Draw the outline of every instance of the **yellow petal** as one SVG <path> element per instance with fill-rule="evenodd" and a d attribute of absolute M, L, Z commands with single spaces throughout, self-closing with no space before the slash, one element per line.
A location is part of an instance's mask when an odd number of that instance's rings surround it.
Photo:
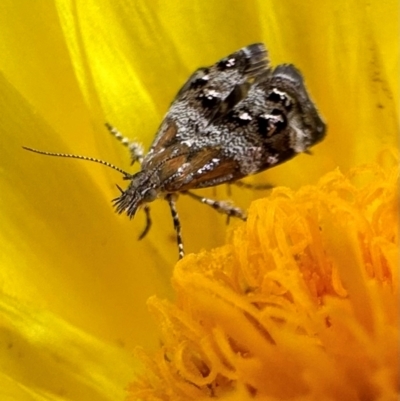
<path fill-rule="evenodd" d="M 148 318 L 145 301 L 154 292 L 168 294 L 168 270 L 163 255 L 150 251 L 153 243 L 137 243 L 137 234 L 128 219 L 123 219 L 123 226 L 113 212 L 110 202 L 116 192 L 111 175 L 100 174 L 97 166 L 71 163 L 65 160 L 45 159 L 24 152 L 20 146 L 26 145 L 49 150 L 93 154 L 86 150 L 96 141 L 91 122 L 92 117 L 79 90 L 63 40 L 54 12 L 49 3 L 49 7 L 29 9 L 25 4 L 21 9 L 9 7 L 8 13 L 2 13 L 3 21 L 1 27 L 9 47 L 4 52 L 0 95 L 3 118 L 0 124 L 3 139 L 1 196 L 2 228 L 0 235 L 2 247 L 2 267 L 1 271 L 2 293 L 9 294 L 23 302 L 31 302 L 95 336 L 125 346 L 128 350 L 139 343 L 150 347 L 156 343 L 157 337 L 152 320 Z M 176 259 L 176 252 L 166 240 L 171 258 Z M 33 36 L 21 33 L 24 29 L 34 32 Z M 40 19 L 31 18 L 33 14 L 40 15 Z M 71 139 L 69 147 L 62 142 Z M 104 118 L 98 118 L 99 124 L 103 124 Z"/>
<path fill-rule="evenodd" d="M 105 400 L 123 399 L 126 384 L 134 372 L 134 362 L 124 350 L 101 341 L 83 332 L 48 312 L 35 309 L 21 303 L 22 302 L 3 295 L 0 300 L 0 311 L 2 323 L 0 332 L 0 336 L 2 345 L 0 355 L 2 370 L 0 377 L 0 388 L 1 400 Z"/>
<path fill-rule="evenodd" d="M 154 332 L 154 325 L 147 317 L 145 299 L 154 292 L 166 292 L 167 272 L 162 271 L 156 254 L 149 257 L 145 250 L 139 247 L 130 226 L 121 227 L 106 198 L 81 165 L 72 163 L 66 168 L 65 160 L 54 160 L 30 154 L 22 150 L 21 145 L 26 145 L 31 133 L 40 132 L 42 138 L 47 138 L 49 146 L 59 147 L 61 142 L 54 132 L 43 120 L 33 113 L 29 105 L 4 79 L 0 81 L 3 112 L 13 117 L 3 122 L 3 132 L 8 144 L 3 153 L 3 175 L 1 204 L 3 229 L 0 233 L 2 248 L 2 291 L 45 308 L 97 336 L 132 347 L 139 342 L 156 343 L 156 338 L 148 334 Z M 137 247 L 137 257 L 142 259 L 146 269 L 141 266 L 131 267 L 131 252 L 132 244 Z M 133 305 L 136 305 L 128 320 L 124 311 Z"/>

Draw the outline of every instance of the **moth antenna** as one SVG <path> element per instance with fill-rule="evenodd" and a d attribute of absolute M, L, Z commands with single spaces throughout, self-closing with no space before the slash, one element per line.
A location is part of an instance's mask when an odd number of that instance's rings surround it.
<path fill-rule="evenodd" d="M 124 175 L 124 178 L 129 178 L 132 176 L 131 175 L 120 168 L 106 161 L 99 159 L 87 156 L 78 155 L 72 154 L 59 153 L 43 151 L 24 146 L 22 146 L 22 148 L 28 151 L 40 154 L 42 155 L 58 157 L 71 158 L 83 160 L 98 163 L 110 168 L 111 168 L 119 172 Z"/>

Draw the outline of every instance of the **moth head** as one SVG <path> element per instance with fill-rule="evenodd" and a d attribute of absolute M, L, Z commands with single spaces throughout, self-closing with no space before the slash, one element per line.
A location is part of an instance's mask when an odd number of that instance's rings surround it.
<path fill-rule="evenodd" d="M 290 143 L 293 150 L 297 153 L 306 152 L 308 148 L 319 142 L 325 137 L 326 131 L 326 125 L 322 119 L 315 105 L 311 99 L 306 89 L 302 75 L 293 65 L 288 65 L 284 64 L 276 67 L 272 75 L 271 80 L 274 87 L 278 89 L 269 96 L 281 96 L 280 102 L 287 105 L 287 109 L 288 123 L 291 134 Z"/>
<path fill-rule="evenodd" d="M 156 188 L 159 186 L 154 181 L 154 176 L 150 176 L 146 171 L 141 171 L 136 174 L 127 178 L 131 180 L 127 189 L 123 190 L 119 188 L 121 192 L 120 196 L 113 200 L 117 213 L 121 213 L 125 212 L 132 219 L 139 207 L 153 201 L 158 197 L 159 193 Z"/>

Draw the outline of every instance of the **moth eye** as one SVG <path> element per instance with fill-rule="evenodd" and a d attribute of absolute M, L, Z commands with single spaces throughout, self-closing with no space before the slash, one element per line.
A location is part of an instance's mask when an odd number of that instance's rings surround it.
<path fill-rule="evenodd" d="M 215 106 L 220 103 L 221 99 L 221 93 L 214 89 L 210 89 L 208 88 L 201 92 L 200 96 L 199 94 L 199 98 L 201 101 L 203 106 L 209 108 L 211 108 Z"/>
<path fill-rule="evenodd" d="M 226 57 L 218 62 L 217 64 L 217 68 L 222 71 L 233 68 L 236 66 L 236 58 L 234 57 Z"/>
<path fill-rule="evenodd" d="M 274 88 L 267 96 L 267 100 L 274 103 L 280 104 L 288 111 L 292 110 L 293 103 L 291 98 L 284 92 L 278 90 L 278 89 Z"/>
<path fill-rule="evenodd" d="M 157 196 L 157 191 L 153 188 L 146 188 L 141 194 L 142 197 L 145 202 L 151 202 L 155 200 Z"/>
<path fill-rule="evenodd" d="M 285 115 L 281 110 L 277 109 L 273 109 L 269 115 L 265 113 L 258 116 L 258 125 L 259 133 L 264 137 L 270 137 L 280 132 L 287 127 L 287 119 Z"/>

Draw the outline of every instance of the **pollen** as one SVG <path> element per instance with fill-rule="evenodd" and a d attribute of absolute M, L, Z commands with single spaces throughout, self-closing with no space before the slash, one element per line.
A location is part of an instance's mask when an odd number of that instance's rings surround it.
<path fill-rule="evenodd" d="M 211 252 L 189 255 L 176 265 L 173 281 L 177 299 L 174 303 L 153 298 L 149 300 L 150 309 L 159 321 L 161 346 L 153 355 L 138 351 L 146 368 L 131 386 L 129 399 L 175 401 L 216 399 L 244 401 L 253 399 L 268 400 L 396 400 L 399 391 L 398 336 L 399 323 L 398 298 L 398 207 L 397 162 L 388 167 L 377 164 L 355 168 L 345 175 L 337 169 L 323 177 L 316 186 L 305 186 L 296 192 L 286 188 L 275 188 L 270 197 L 253 202 L 249 210 L 248 220 L 232 233 L 228 244 Z"/>

